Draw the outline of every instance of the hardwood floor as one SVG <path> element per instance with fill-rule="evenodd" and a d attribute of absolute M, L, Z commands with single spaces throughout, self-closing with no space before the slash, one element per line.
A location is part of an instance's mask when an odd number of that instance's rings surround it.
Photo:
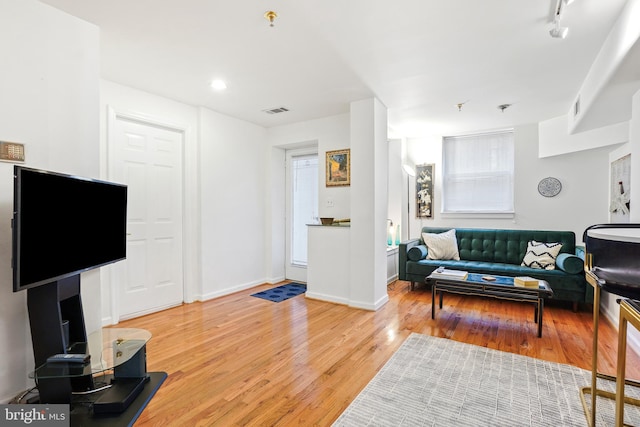
<path fill-rule="evenodd" d="M 588 309 L 575 313 L 567 306 L 549 304 L 545 307 L 543 337 L 537 338 L 532 305 L 489 299 L 445 295 L 443 310 L 437 310 L 436 319 L 431 320 L 431 292 L 423 286 L 409 292 L 408 282 L 397 281 L 389 287 L 390 301 L 378 311 L 372 312 L 309 299 L 301 296 L 276 304 L 249 295 L 270 287 L 266 285 L 205 302 L 189 304 L 121 323 L 116 327 L 136 327 L 151 330 L 153 337 L 147 347 L 148 371 L 167 371 L 169 376 L 138 420 L 136 426 L 249 426 L 330 425 L 374 376 L 411 332 L 426 334 L 590 369 L 592 333 L 592 313 Z M 617 335 L 610 323 L 603 318 L 600 331 L 599 371 L 615 375 Z M 628 354 L 627 375 L 634 378 L 640 378 L 640 359 L 634 354 Z"/>

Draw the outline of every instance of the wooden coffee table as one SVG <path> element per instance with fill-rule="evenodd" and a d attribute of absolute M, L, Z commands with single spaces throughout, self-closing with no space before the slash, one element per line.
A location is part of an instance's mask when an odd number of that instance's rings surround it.
<path fill-rule="evenodd" d="M 469 273 L 466 279 L 446 278 L 428 276 L 425 280 L 432 284 L 432 319 L 435 319 L 435 301 L 436 295 L 439 291 L 439 308 L 442 309 L 443 303 L 443 294 L 444 292 L 466 295 L 489 297 L 500 299 L 532 303 L 535 305 L 534 319 L 538 326 L 538 337 L 542 337 L 542 325 L 544 305 L 544 299 L 553 297 L 553 291 L 545 280 L 539 280 L 539 287 L 525 287 L 515 286 L 513 277 L 489 275 L 483 274 Z M 492 282 L 482 278 L 488 276 L 495 278 Z"/>

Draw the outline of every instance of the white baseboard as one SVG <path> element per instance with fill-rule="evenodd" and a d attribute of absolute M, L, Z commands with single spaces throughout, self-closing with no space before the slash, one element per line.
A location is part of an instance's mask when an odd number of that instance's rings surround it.
<path fill-rule="evenodd" d="M 349 305 L 349 301 L 345 298 L 341 298 L 333 296 L 315 292 L 311 292 L 307 290 L 304 297 L 308 298 L 328 302 L 344 305 Z"/>
<path fill-rule="evenodd" d="M 370 311 L 376 311 L 388 302 L 390 297 L 386 294 L 381 298 L 373 304 L 355 301 L 350 300 L 346 298 L 341 298 L 333 296 L 320 293 L 307 291 L 305 294 L 307 298 L 329 302 L 348 306 L 352 308 L 362 309 Z"/>
<path fill-rule="evenodd" d="M 286 280 L 285 276 L 283 276 L 279 277 L 271 278 L 267 279 L 267 283 L 271 284 L 275 284 Z"/>
<path fill-rule="evenodd" d="M 236 292 L 252 288 L 265 283 L 266 282 L 261 280 L 259 281 L 250 282 L 219 290 L 200 295 L 196 295 L 194 300 L 201 301 L 205 301 L 223 296 L 229 295 Z"/>
<path fill-rule="evenodd" d="M 371 311 L 376 311 L 386 304 L 389 300 L 388 294 L 384 293 L 386 294 L 373 304 L 354 301 L 350 301 L 348 305 L 351 307 Z"/>
<path fill-rule="evenodd" d="M 601 304 L 602 313 L 611 323 L 615 328 L 618 332 L 619 324 L 619 315 L 617 315 L 607 308 L 605 305 Z M 629 331 L 627 334 L 627 346 L 631 348 L 636 354 L 640 354 L 640 341 L 637 334 L 629 334 Z M 628 327 L 628 331 L 634 329 L 633 327 Z"/>

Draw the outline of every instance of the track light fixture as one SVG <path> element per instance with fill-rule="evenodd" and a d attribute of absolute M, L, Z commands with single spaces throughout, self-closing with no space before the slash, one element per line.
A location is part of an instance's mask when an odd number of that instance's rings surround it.
<path fill-rule="evenodd" d="M 568 27 L 560 27 L 560 19 L 565 7 L 574 1 L 572 0 L 557 0 L 556 6 L 554 11 L 553 22 L 554 26 L 549 32 L 552 38 L 559 38 L 564 39 L 568 34 Z"/>
<path fill-rule="evenodd" d="M 575 0 L 557 0 L 555 11 L 554 16 L 555 14 L 555 19 L 559 19 L 561 14 L 563 13 L 565 7 L 571 4 Z"/>
<path fill-rule="evenodd" d="M 556 38 L 565 39 L 568 34 L 569 28 L 567 27 L 561 27 L 560 24 L 559 18 L 558 18 L 554 20 L 554 26 L 549 32 L 552 38 Z"/>

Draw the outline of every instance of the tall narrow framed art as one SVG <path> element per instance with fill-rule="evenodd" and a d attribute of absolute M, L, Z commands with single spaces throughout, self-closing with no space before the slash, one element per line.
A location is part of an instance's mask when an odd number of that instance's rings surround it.
<path fill-rule="evenodd" d="M 434 164 L 425 164 L 421 165 L 416 165 L 416 217 L 431 219 L 433 218 L 433 203 L 434 181 Z"/>

